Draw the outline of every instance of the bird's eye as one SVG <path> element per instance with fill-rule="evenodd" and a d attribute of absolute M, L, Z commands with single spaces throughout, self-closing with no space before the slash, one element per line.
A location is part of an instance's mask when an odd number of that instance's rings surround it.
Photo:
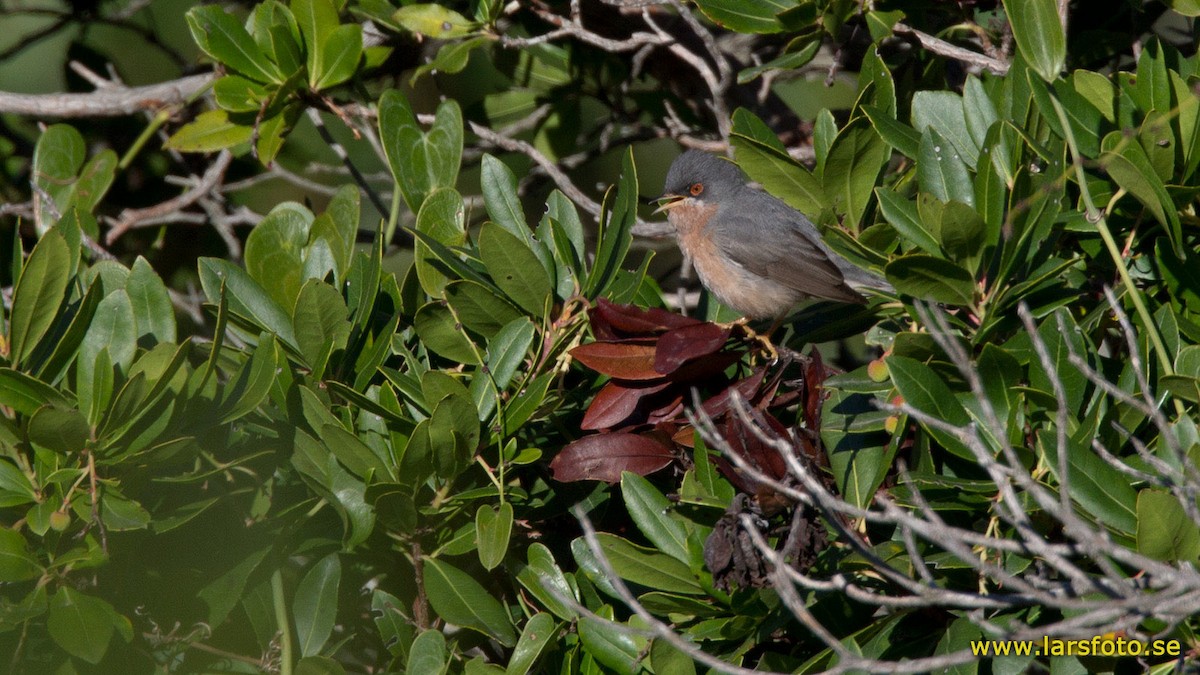
<path fill-rule="evenodd" d="M 704 191 L 704 185 L 701 183 L 695 183 L 690 186 L 689 191 L 692 196 L 700 196 Z"/>

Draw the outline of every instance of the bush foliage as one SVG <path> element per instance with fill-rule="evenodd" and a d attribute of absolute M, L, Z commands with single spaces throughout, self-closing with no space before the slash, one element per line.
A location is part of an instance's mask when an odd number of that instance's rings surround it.
<path fill-rule="evenodd" d="M 1156 9 L 1101 2 L 1139 34 L 1100 23 L 1082 3 L 1065 26 L 1056 1 L 860 4 L 840 1 L 573 4 L 271 0 L 190 8 L 185 24 L 212 81 L 194 101 L 136 122 L 59 121 L 39 129 L 16 117 L 1 186 L 9 200 L 0 396 L 0 651 L 15 672 L 689 673 L 710 666 L 809 673 L 889 663 L 905 673 L 952 666 L 963 672 L 1134 668 L 1133 661 L 1076 657 L 973 659 L 967 643 L 982 637 L 1127 635 L 1176 639 L 1194 655 L 1200 555 L 1200 271 L 1196 213 L 1200 136 L 1196 36 L 1143 35 L 1154 21 L 1200 14 L 1193 1 Z M 788 321 L 782 359 L 770 363 L 744 330 L 670 313 L 651 256 L 632 242 L 663 169 L 654 130 L 700 144 L 663 118 L 707 130 L 752 180 L 817 221 L 831 247 L 888 278 L 897 292 L 862 309 L 812 302 Z M 816 113 L 807 143 L 787 136 L 780 94 L 831 44 L 854 77 L 846 101 Z M 265 189 L 228 203 L 217 181 L 255 180 L 346 145 L 355 180 L 286 200 Z M 173 162 L 190 174 L 178 222 L 151 220 L 137 185 L 163 179 Z M 832 358 L 830 345 L 861 333 L 878 359 Z M 610 188 L 599 198 L 575 187 L 584 158 Z M 126 21 L 140 35 L 158 30 L 99 2 L 97 22 Z M 1160 654 L 1139 664 L 1165 672 L 1176 660 Z"/>

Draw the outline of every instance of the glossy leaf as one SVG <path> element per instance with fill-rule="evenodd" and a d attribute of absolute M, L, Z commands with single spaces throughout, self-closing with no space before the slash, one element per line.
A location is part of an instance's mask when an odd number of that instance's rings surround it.
<path fill-rule="evenodd" d="M 8 583 L 25 581 L 34 578 L 41 572 L 41 568 L 29 550 L 24 537 L 20 532 L 6 528 L 0 528 L 0 582 Z"/>
<path fill-rule="evenodd" d="M 390 89 L 381 96 L 379 103 L 379 123 L 380 137 L 392 172 L 410 209 L 417 213 L 427 194 L 440 187 L 454 187 L 457 178 L 463 147 L 462 116 L 458 103 L 448 99 L 438 106 L 433 124 L 427 134 L 421 131 L 409 102 L 399 90 Z"/>
<path fill-rule="evenodd" d="M 975 280 L 969 272 L 954 263 L 944 259 L 920 254 L 911 254 L 893 260 L 887 266 L 886 271 L 888 279 L 896 289 L 903 294 L 949 304 L 969 306 L 973 303 Z"/>
<path fill-rule="evenodd" d="M 281 82 L 283 78 L 274 63 L 269 60 L 246 30 L 242 23 L 218 5 L 206 5 L 190 9 L 186 16 L 189 27 L 198 46 L 211 58 L 258 82 Z"/>
<path fill-rule="evenodd" d="M 163 147 L 184 152 L 212 152 L 233 147 L 248 142 L 253 137 L 254 127 L 236 123 L 230 120 L 226 111 L 217 109 L 204 112 L 198 115 L 195 120 L 184 126 L 169 138 Z"/>
<path fill-rule="evenodd" d="M 503 606 L 478 583 L 474 578 L 448 563 L 437 559 L 427 558 L 424 563 L 424 582 L 430 603 L 439 616 L 451 623 L 477 630 L 495 639 L 505 646 L 511 647 L 516 644 L 517 637 L 510 620 Z"/>
<path fill-rule="evenodd" d="M 654 368 L 656 349 L 655 345 L 649 345 L 630 343 L 594 342 L 571 349 L 571 356 L 593 370 L 612 377 L 624 380 L 653 380 L 661 378 L 662 374 Z"/>
<path fill-rule="evenodd" d="M 687 544 L 687 530 L 681 522 L 670 517 L 672 506 L 668 499 L 661 494 L 644 478 L 634 473 L 626 472 L 621 476 L 621 489 L 626 508 L 640 531 L 661 551 L 686 564 L 689 560 Z"/>
<path fill-rule="evenodd" d="M 293 605 L 298 645 L 301 655 L 306 657 L 319 654 L 332 633 L 337 613 L 338 593 L 341 577 L 341 563 L 338 554 L 334 553 L 319 560 L 312 566 L 297 585 Z"/>
<path fill-rule="evenodd" d="M 964 427 L 971 422 L 966 411 L 943 380 L 929 367 L 913 359 L 896 355 L 887 358 L 888 369 L 893 382 L 906 403 L 934 418 L 956 426 Z M 939 428 L 923 425 L 929 433 L 946 449 L 954 454 L 967 459 L 974 459 L 973 453 L 955 436 Z"/>
<path fill-rule="evenodd" d="M 310 74 L 310 81 L 314 90 L 322 90 L 345 82 L 356 72 L 362 56 L 363 38 L 361 26 L 354 24 L 339 25 L 325 37 L 321 50 L 321 60 L 318 71 Z"/>
<path fill-rule="evenodd" d="M 137 328 L 139 343 L 152 344 L 174 342 L 176 338 L 176 325 L 174 311 L 166 286 L 145 259 L 139 256 L 133 264 L 125 289 L 130 299 Z"/>
<path fill-rule="evenodd" d="M 1055 0 L 1005 0 L 1004 4 L 1018 49 L 1033 69 L 1046 81 L 1052 81 L 1056 79 L 1064 67 L 1066 58 L 1066 38 L 1058 14 Z"/>
<path fill-rule="evenodd" d="M 41 238 L 26 262 L 13 292 L 12 313 L 9 322 L 9 344 L 14 363 L 22 364 L 32 352 L 55 319 L 55 312 L 63 300 L 69 279 L 69 248 L 59 232 L 51 230 Z"/>
<path fill-rule="evenodd" d="M 537 613 L 527 621 L 505 670 L 506 675 L 522 675 L 533 672 L 539 658 L 556 636 L 558 629 L 558 624 L 550 614 L 544 613 Z"/>
<path fill-rule="evenodd" d="M 518 238 L 527 246 L 532 246 L 532 237 L 524 215 L 523 208 L 517 194 L 517 180 L 511 169 L 497 158 L 489 154 L 484 154 L 481 166 L 481 186 L 488 214 L 491 220 Z"/>
<path fill-rule="evenodd" d="M 51 601 L 47 621 L 48 632 L 55 643 L 71 655 L 93 664 L 99 663 L 107 653 L 111 639 L 116 631 L 115 621 L 123 621 L 128 625 L 128 620 L 116 614 L 111 605 L 102 599 L 83 594 L 65 585 L 57 591 Z"/>
<path fill-rule="evenodd" d="M 461 196 L 452 188 L 439 188 L 430 193 L 421 205 L 417 215 L 416 230 L 427 236 L 416 239 L 414 246 L 414 263 L 416 274 L 425 292 L 434 297 L 440 296 L 449 279 L 444 266 L 429 248 L 428 239 L 433 239 L 447 247 L 461 246 L 466 240 L 464 225 L 465 208 Z"/>
<path fill-rule="evenodd" d="M 790 8 L 790 4 L 776 0 L 698 0 L 697 5 L 704 14 L 715 23 L 738 32 L 759 33 L 773 33 L 781 31 L 784 27 L 777 18 L 778 14 Z"/>
<path fill-rule="evenodd" d="M 1136 542 L 1139 552 L 1152 558 L 1170 562 L 1194 562 L 1200 559 L 1200 529 L 1190 519 L 1174 495 L 1164 490 L 1144 489 L 1138 493 L 1136 504 L 1137 514 Z"/>
<path fill-rule="evenodd" d="M 517 305 L 534 316 L 542 316 L 549 298 L 553 291 L 550 277 L 538 258 L 529 247 L 531 240 L 524 241 L 500 225 L 484 225 L 479 235 L 479 255 L 496 285 Z"/>
<path fill-rule="evenodd" d="M 484 568 L 490 571 L 502 562 L 507 552 L 513 521 L 513 509 L 512 504 L 505 502 L 496 507 L 481 505 L 475 513 L 475 529 L 479 559 Z"/>
<path fill-rule="evenodd" d="M 656 439 L 646 436 L 625 432 L 593 434 L 574 441 L 562 449 L 551 462 L 550 467 L 555 479 L 564 482 L 580 480 L 597 480 L 613 483 L 620 481 L 623 472 L 628 471 L 641 475 L 647 475 L 666 467 L 674 458 L 673 450 Z"/>
<path fill-rule="evenodd" d="M 201 258 L 199 262 L 200 280 L 206 296 L 210 302 L 219 303 L 224 290 L 232 311 L 252 320 L 263 328 L 276 334 L 286 343 L 295 345 L 295 334 L 289 314 L 242 268 L 222 259 Z"/>

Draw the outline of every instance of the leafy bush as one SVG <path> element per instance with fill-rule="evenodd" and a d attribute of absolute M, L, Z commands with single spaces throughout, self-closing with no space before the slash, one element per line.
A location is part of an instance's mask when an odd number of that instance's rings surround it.
<path fill-rule="evenodd" d="M 30 159 L 5 167 L 5 217 L 17 216 L 3 267 L 5 339 L 0 375 L 0 640 L 15 672 L 687 672 L 744 668 L 793 672 L 979 670 L 972 639 L 1099 636 L 1176 638 L 1194 655 L 1199 588 L 1200 247 L 1195 231 L 1200 122 L 1195 46 L 1152 37 L 1135 45 L 1065 24 L 1051 0 L 925 11 L 914 3 L 733 3 L 711 0 L 621 10 L 480 2 L 393 6 L 383 1 L 266 0 L 243 16 L 211 4 L 187 12 L 187 29 L 214 72 L 179 80 L 164 107 L 126 143 L 106 142 L 93 122 L 17 129 Z M 832 248 L 886 275 L 898 292 L 861 309 L 810 303 L 789 321 L 781 360 L 770 363 L 745 330 L 670 313 L 650 255 L 632 256 L 641 195 L 657 188 L 634 164 L 664 169 L 651 142 L 604 157 L 610 147 L 680 132 L 680 122 L 709 127 L 752 180 L 817 220 Z M 817 113 L 808 144 L 781 136 L 780 77 L 805 68 L 827 42 L 863 54 L 844 111 Z M 1133 668 L 1113 658 L 1046 655 L 985 660 L 992 672 Z M 294 172 L 296 158 L 333 148 L 355 181 L 328 189 Z M 182 193 L 147 206 L 134 186 L 173 161 L 193 175 Z M 264 215 L 228 196 L 269 176 L 326 196 L 303 203 L 255 192 Z M 128 115 L 145 93 L 115 84 L 84 97 L 91 107 Z M 1118 21 L 1197 15 L 1194 3 L 1174 2 L 1174 13 L 1119 4 Z M 580 158 L 598 159 L 609 190 L 599 199 L 581 188 Z M 879 359 L 832 358 L 831 344 L 862 333 Z M 756 58 L 739 69 L 722 40 L 737 37 Z M 37 99 L 49 116 L 74 116 L 72 99 Z M 398 62 L 413 73 L 408 92 L 386 85 Z M 1165 672 L 1180 654 L 1155 654 L 1140 663 Z M 211 224 L 214 237 L 179 234 L 186 222 Z M 0 110 L 24 112 L 24 99 L 0 93 Z M 686 77 L 657 62 L 671 54 L 688 66 Z M 771 94 L 747 104 L 736 82 Z M 159 150 L 148 142 L 164 125 L 171 134 Z M 435 104 L 421 86 L 451 94 Z M 980 42 L 954 37 L 965 24 Z"/>

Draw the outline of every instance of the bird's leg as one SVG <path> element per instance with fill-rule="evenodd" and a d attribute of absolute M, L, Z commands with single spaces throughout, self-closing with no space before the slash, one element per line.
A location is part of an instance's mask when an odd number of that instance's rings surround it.
<path fill-rule="evenodd" d="M 766 333 L 758 333 L 749 326 L 750 317 L 744 317 L 725 326 L 731 329 L 737 329 L 745 339 L 758 343 L 765 354 L 769 363 L 773 363 L 779 359 L 779 352 L 769 338 L 781 324 L 784 317 L 780 317 L 776 319 Z"/>

